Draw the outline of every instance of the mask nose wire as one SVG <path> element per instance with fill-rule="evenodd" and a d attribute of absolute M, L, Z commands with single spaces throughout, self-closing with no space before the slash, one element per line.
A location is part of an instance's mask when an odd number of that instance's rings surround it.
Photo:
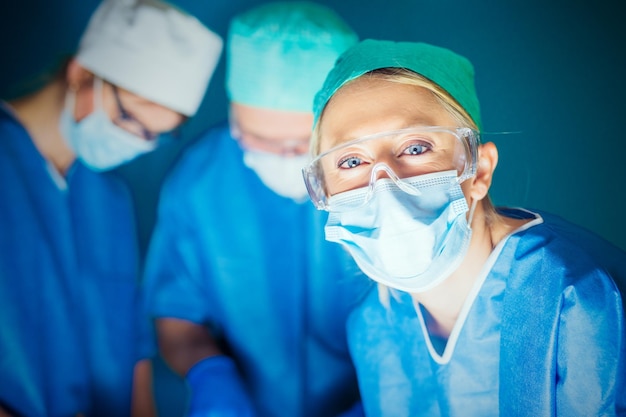
<path fill-rule="evenodd" d="M 368 190 L 367 199 L 369 200 L 374 191 L 375 183 L 380 178 L 378 174 L 382 171 L 387 174 L 387 177 L 393 181 L 396 186 L 406 193 L 414 196 L 418 196 L 422 194 L 420 190 L 412 185 L 411 185 L 399 178 L 396 174 L 387 164 L 381 162 L 376 164 L 375 164 L 370 175 L 369 189 Z"/>

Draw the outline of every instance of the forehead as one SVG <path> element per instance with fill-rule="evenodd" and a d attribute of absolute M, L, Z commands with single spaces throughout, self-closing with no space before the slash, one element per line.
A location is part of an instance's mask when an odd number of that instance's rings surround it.
<path fill-rule="evenodd" d="M 364 76 L 342 87 L 329 101 L 320 120 L 320 150 L 323 151 L 357 138 L 382 132 L 418 126 L 452 126 L 457 125 L 452 117 L 437 100 L 432 92 L 423 87 L 390 81 L 368 76 Z"/>

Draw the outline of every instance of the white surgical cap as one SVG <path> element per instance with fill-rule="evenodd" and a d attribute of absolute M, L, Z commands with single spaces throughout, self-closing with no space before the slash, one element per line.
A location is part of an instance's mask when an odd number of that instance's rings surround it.
<path fill-rule="evenodd" d="M 222 51 L 222 39 L 203 25 L 194 17 L 158 0 L 104 0 L 91 18 L 80 42 L 77 59 L 82 66 L 104 79 L 146 99 L 188 116 L 195 114 L 203 98 Z"/>
<path fill-rule="evenodd" d="M 358 41 L 357 35 L 335 12 L 324 6 L 308 2 L 277 2 L 259 6 L 234 18 L 230 25 L 227 47 L 227 74 L 226 87 L 230 101 L 250 106 L 289 111 L 312 111 L 313 99 L 315 94 L 321 87 L 327 74 L 332 67 L 337 57 L 346 49 Z"/>

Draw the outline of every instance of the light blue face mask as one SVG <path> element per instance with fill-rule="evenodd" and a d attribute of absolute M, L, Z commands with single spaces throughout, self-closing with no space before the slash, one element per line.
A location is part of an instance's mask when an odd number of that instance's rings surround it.
<path fill-rule="evenodd" d="M 301 173 L 302 169 L 310 159 L 309 154 L 290 156 L 284 156 L 267 152 L 244 150 L 244 163 L 255 172 L 266 186 L 278 195 L 294 200 L 295 202 L 302 203 L 307 200 L 307 191 Z"/>
<path fill-rule="evenodd" d="M 348 250 L 364 273 L 374 280 L 392 288 L 414 293 L 426 291 L 438 285 L 458 267 L 465 256 L 471 237 L 471 211 L 469 222 L 466 218 L 468 206 L 457 178 L 455 170 L 423 175 L 401 180 L 418 190 L 417 194 L 404 192 L 390 177 L 377 180 L 372 191 L 365 187 L 330 196 L 329 203 L 340 210 L 330 213 L 325 230 L 327 241 L 340 243 Z M 368 192 L 372 193 L 367 204 L 351 209 L 355 201 L 361 201 Z M 341 210 L 342 205 L 348 209 Z"/>
<path fill-rule="evenodd" d="M 102 171 L 112 169 L 135 158 L 140 155 L 155 149 L 156 141 L 148 141 L 138 137 L 114 124 L 102 107 L 102 93 L 103 83 L 101 79 L 96 77 L 94 81 L 94 111 L 79 122 L 75 121 L 73 115 L 75 107 L 75 92 L 68 93 L 66 106 L 63 110 L 60 119 L 60 130 L 79 159 L 92 169 L 96 171 Z"/>

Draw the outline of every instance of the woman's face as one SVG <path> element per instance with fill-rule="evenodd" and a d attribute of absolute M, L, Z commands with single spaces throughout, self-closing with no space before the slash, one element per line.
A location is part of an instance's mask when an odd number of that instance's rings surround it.
<path fill-rule="evenodd" d="M 320 160 L 326 191 L 329 196 L 367 185 L 371 178 L 372 169 L 376 163 L 384 163 L 400 178 L 456 169 L 462 169 L 466 155 L 462 141 L 453 134 L 453 130 L 443 131 L 420 131 L 420 127 L 439 126 L 453 128 L 458 124 L 429 91 L 421 87 L 398 83 L 365 76 L 341 88 L 328 103 L 320 121 L 320 154 L 333 150 Z M 356 139 L 382 133 L 381 137 L 371 140 L 359 141 L 342 148 L 334 149 Z M 395 132 L 387 136 L 383 132 Z"/>

